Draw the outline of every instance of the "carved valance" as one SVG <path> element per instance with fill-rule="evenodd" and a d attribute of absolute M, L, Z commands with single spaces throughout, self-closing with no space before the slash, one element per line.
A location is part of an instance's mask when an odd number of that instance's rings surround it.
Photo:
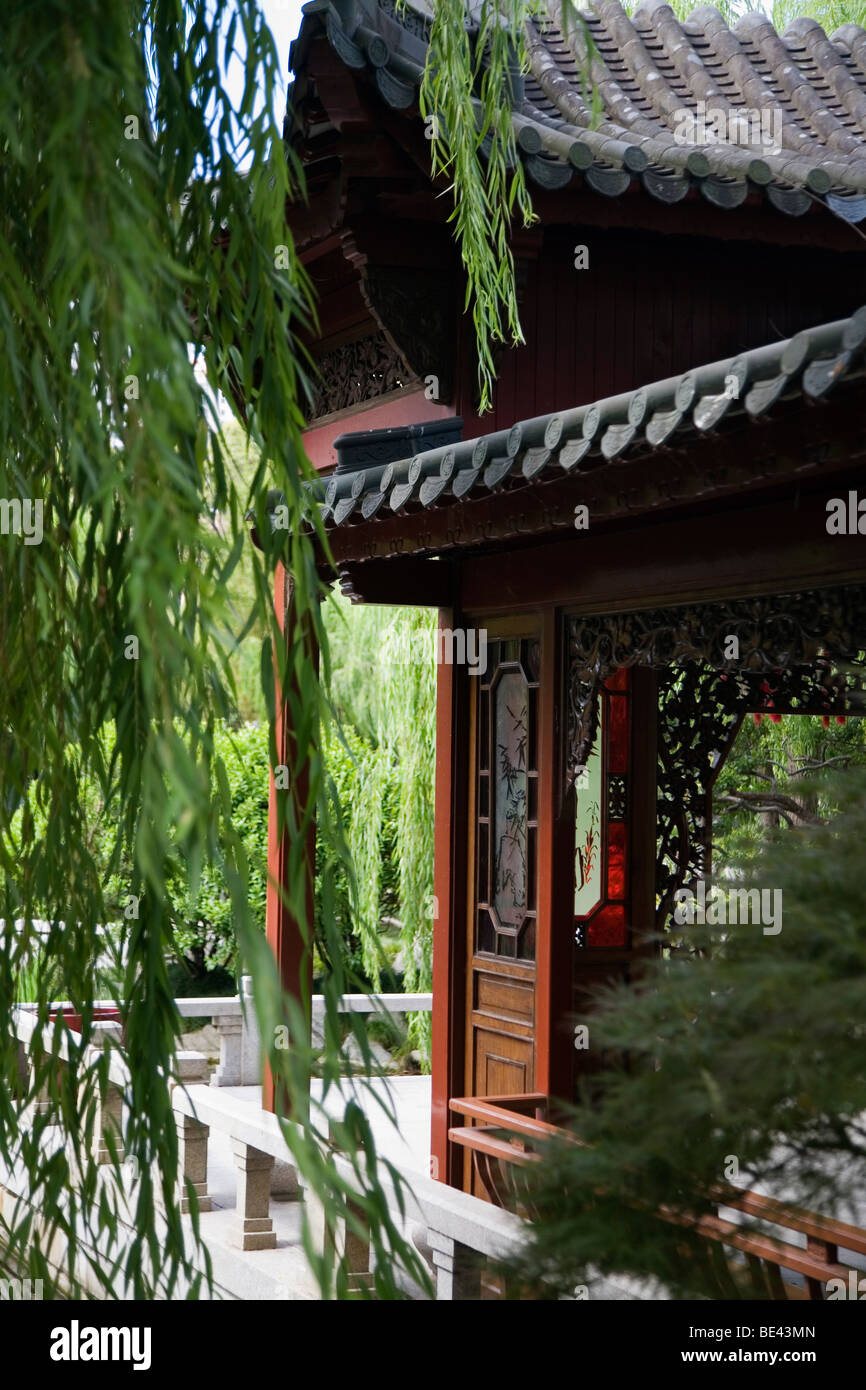
<path fill-rule="evenodd" d="M 417 380 L 384 332 L 379 331 L 325 353 L 317 359 L 318 377 L 313 378 L 313 396 L 310 408 L 310 422 L 314 423 L 317 419 L 372 400 L 409 385 Z"/>

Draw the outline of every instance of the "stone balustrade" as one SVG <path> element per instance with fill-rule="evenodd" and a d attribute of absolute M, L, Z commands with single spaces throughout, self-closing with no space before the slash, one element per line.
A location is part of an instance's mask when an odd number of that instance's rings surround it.
<path fill-rule="evenodd" d="M 209 1019 L 220 1036 L 220 1060 L 209 1082 L 216 1087 L 259 1085 L 262 1078 L 262 1052 L 253 1003 L 251 977 L 243 976 L 241 984 L 241 995 L 229 997 L 196 997 L 175 999 L 175 1004 L 180 1017 Z M 343 995 L 337 1003 L 340 1013 L 376 1013 L 383 1017 L 412 1012 L 429 1012 L 432 1008 L 432 993 L 403 994 L 391 993 L 374 995 L 360 994 Z M 312 1001 L 312 1019 L 314 1030 L 324 1017 L 325 1002 L 322 996 L 314 995 Z M 116 1008 L 116 1001 L 106 1000 L 94 1003 L 95 1010 Z M 35 1005 L 19 1005 L 23 1013 L 33 1012 Z M 69 1006 L 58 1002 L 51 1007 L 59 1010 Z"/>
<path fill-rule="evenodd" d="M 208 1144 L 212 1128 L 229 1138 L 236 1168 L 237 1195 L 231 1242 L 242 1251 L 272 1250 L 277 1243 L 269 1208 L 272 1195 L 306 1199 L 317 1238 L 336 1240 L 347 1265 L 351 1288 L 371 1281 L 369 1245 L 343 1222 L 341 1229 L 327 1234 L 323 1217 L 311 1194 L 303 1192 L 278 1118 L 244 1099 L 225 1093 L 225 1088 L 259 1083 L 262 1053 L 253 1014 L 250 983 L 245 979 L 240 998 L 177 999 L 178 1012 L 185 1017 L 210 1017 L 221 1034 L 220 1064 L 212 1078 L 204 1055 L 194 1052 L 179 1052 L 172 1099 L 179 1140 L 179 1197 L 182 1210 L 189 1213 L 194 1193 L 200 1214 L 213 1210 L 208 1187 Z M 391 1208 L 431 1266 L 439 1300 L 478 1298 L 485 1260 L 509 1255 L 523 1240 L 524 1223 L 515 1216 L 415 1172 L 403 1171 L 395 1165 L 406 1186 L 400 1191 L 384 1166 L 379 1176 Z M 100 1047 L 109 1047 L 108 1083 L 102 1096 L 95 1140 L 97 1161 L 122 1160 L 122 1106 L 129 1091 L 129 1073 L 120 1053 L 109 1046 L 120 1035 L 120 1024 L 106 1021 L 94 1024 L 94 1057 Z M 432 995 L 345 995 L 339 1002 L 339 1012 L 394 1014 L 431 1009 Z M 15 1011 L 20 1067 L 25 1069 L 37 1026 L 34 1006 L 21 1005 Z M 333 1161 L 349 1186 L 357 1181 L 349 1160 L 335 1154 Z M 62 1036 L 56 1049 L 60 1066 L 69 1055 L 70 1039 Z M 313 997 L 313 1025 L 324 1014 L 324 999 Z M 37 1103 L 51 1105 L 47 1097 Z"/>
<path fill-rule="evenodd" d="M 378 1175 L 391 1211 L 431 1264 L 437 1301 L 473 1300 L 481 1297 L 481 1282 L 485 1264 L 515 1255 L 525 1239 L 526 1223 L 517 1216 L 425 1176 L 393 1166 L 405 1185 L 398 1190 L 397 1182 L 383 1166 Z M 214 1092 L 211 1088 L 194 1085 L 174 1092 L 175 1115 L 194 1121 L 205 1135 L 215 1130 L 230 1136 L 238 1174 L 236 1213 L 232 1241 L 244 1250 L 270 1249 L 277 1243 L 269 1208 L 269 1176 L 275 1166 L 286 1166 L 290 1156 L 279 1118 L 236 1097 Z M 370 1248 L 344 1220 L 330 1237 L 346 1260 L 349 1288 L 371 1281 Z M 312 1194 L 299 1187 L 298 1194 L 309 1202 L 314 1242 L 320 1246 L 328 1237 L 323 1216 Z M 336 1154 L 331 1160 L 349 1188 L 358 1182 L 350 1160 Z"/>

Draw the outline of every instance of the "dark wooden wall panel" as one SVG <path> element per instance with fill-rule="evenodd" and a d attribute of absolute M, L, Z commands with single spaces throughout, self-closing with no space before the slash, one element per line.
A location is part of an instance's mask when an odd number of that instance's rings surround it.
<path fill-rule="evenodd" d="M 464 417 L 466 438 L 510 426 L 515 420 L 591 401 L 783 338 L 810 326 L 849 314 L 866 301 L 866 264 L 862 257 L 822 249 L 719 241 L 597 228 L 550 228 L 538 257 L 525 263 L 521 315 L 526 345 L 499 353 L 499 377 L 492 411 L 480 419 L 476 412 L 476 358 L 471 320 L 464 315 L 460 331 L 457 412 Z M 589 247 L 589 270 L 574 269 L 574 247 L 580 243 Z"/>

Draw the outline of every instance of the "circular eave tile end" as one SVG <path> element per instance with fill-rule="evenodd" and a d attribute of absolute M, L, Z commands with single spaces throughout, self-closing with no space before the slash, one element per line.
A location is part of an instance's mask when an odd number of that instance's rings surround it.
<path fill-rule="evenodd" d="M 639 146 L 629 146 L 626 150 L 623 156 L 623 164 L 625 168 L 635 173 L 640 173 L 647 169 L 649 165 L 649 160 L 645 152 Z"/>
<path fill-rule="evenodd" d="M 554 416 L 548 421 L 544 435 L 544 446 L 549 450 L 555 448 L 559 443 L 561 439 L 563 430 L 563 421 L 561 416 Z"/>
<path fill-rule="evenodd" d="M 802 331 L 793 336 L 789 341 L 781 355 L 780 364 L 782 372 L 790 376 L 801 370 L 809 358 L 810 346 L 810 336 L 808 332 Z"/>
<path fill-rule="evenodd" d="M 629 403 L 627 414 L 629 424 L 633 426 L 639 426 L 644 420 L 648 406 L 648 397 L 645 389 L 641 388 L 634 392 Z"/>
<path fill-rule="evenodd" d="M 750 161 L 747 171 L 748 177 L 752 182 L 762 187 L 768 185 L 772 180 L 772 172 L 768 164 L 759 157 Z"/>
<path fill-rule="evenodd" d="M 825 170 L 817 168 L 809 171 L 805 181 L 806 187 L 811 191 L 817 194 L 826 194 L 832 186 L 832 180 Z"/>
<path fill-rule="evenodd" d="M 381 68 L 385 67 L 389 60 L 390 54 L 388 46 L 386 42 L 382 37 L 377 35 L 371 38 L 367 45 L 367 56 L 371 65 L 376 68 Z"/>
<path fill-rule="evenodd" d="M 453 450 L 449 450 L 443 457 L 440 464 L 439 475 L 442 480 L 446 481 L 452 477 L 456 464 L 456 457 Z"/>
<path fill-rule="evenodd" d="M 686 168 L 689 173 L 695 177 L 704 178 L 708 176 L 711 170 L 709 162 L 706 156 L 700 150 L 696 150 L 689 153 L 686 162 Z"/>
<path fill-rule="evenodd" d="M 517 144 L 520 149 L 527 154 L 534 154 L 538 153 L 542 146 L 542 142 L 539 133 L 535 127 L 531 126 L 522 126 L 517 137 Z"/>
<path fill-rule="evenodd" d="M 690 408 L 695 399 L 697 388 L 697 381 L 694 372 L 689 372 L 684 375 L 676 386 L 674 398 L 675 405 L 678 411 L 684 412 Z"/>
<path fill-rule="evenodd" d="M 583 438 L 588 441 L 592 440 L 596 434 L 600 426 L 601 414 L 599 407 L 594 404 L 587 409 L 584 417 L 582 427 Z"/>
<path fill-rule="evenodd" d="M 593 164 L 593 154 L 587 145 L 580 141 L 574 141 L 570 147 L 568 153 L 568 159 L 570 164 L 575 168 L 581 171 L 588 169 Z"/>

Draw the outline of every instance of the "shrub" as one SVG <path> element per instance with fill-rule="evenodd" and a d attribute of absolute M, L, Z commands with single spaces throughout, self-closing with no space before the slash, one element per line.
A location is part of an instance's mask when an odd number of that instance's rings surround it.
<path fill-rule="evenodd" d="M 861 1061 L 866 1010 L 866 892 L 859 854 L 866 834 L 866 776 L 853 770 L 825 790 L 841 811 L 837 818 L 777 833 L 763 851 L 751 881 L 784 891 L 783 926 L 778 935 L 764 935 L 760 926 L 689 928 L 705 953 L 653 961 L 638 986 L 613 988 L 590 1022 L 590 1044 L 609 1059 L 592 1096 L 572 1118 L 587 1147 L 552 1144 L 538 1172 L 532 1198 L 536 1216 L 522 1276 L 561 1293 L 591 1282 L 595 1273 L 655 1277 L 677 1298 L 726 1296 L 688 1229 L 660 1218 L 660 1207 L 685 1218 L 710 1211 L 712 1187 L 738 1174 L 743 1185 L 849 1221 L 866 1198 L 866 1078 Z"/>

